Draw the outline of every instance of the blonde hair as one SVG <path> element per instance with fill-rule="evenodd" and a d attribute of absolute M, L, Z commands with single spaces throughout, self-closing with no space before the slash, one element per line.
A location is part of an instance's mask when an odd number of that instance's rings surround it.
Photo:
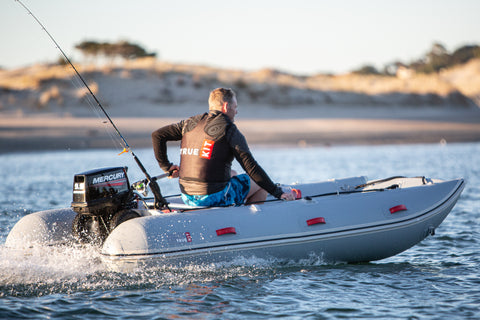
<path fill-rule="evenodd" d="M 208 103 L 209 103 L 209 110 L 217 110 L 221 111 L 224 103 L 227 102 L 229 105 L 233 103 L 233 100 L 236 96 L 235 92 L 232 89 L 228 88 L 217 88 L 210 92 Z"/>

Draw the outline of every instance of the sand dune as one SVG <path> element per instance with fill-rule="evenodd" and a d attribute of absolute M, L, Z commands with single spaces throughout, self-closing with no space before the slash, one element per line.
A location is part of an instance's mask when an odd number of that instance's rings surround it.
<path fill-rule="evenodd" d="M 480 141 L 480 109 L 476 106 L 480 99 L 480 60 L 474 60 L 465 65 L 430 76 L 418 75 L 405 79 L 390 77 L 345 75 L 330 75 L 298 76 L 267 69 L 254 72 L 218 69 L 202 66 L 175 65 L 154 60 L 143 60 L 118 67 L 81 66 L 80 69 L 92 90 L 132 147 L 151 147 L 150 133 L 161 126 L 205 111 L 209 91 L 218 86 L 231 86 L 237 91 L 239 104 L 237 123 L 249 142 L 255 144 L 309 146 L 314 145 L 459 142 L 464 141 Z M 16 70 L 0 70 L 0 152 L 61 149 L 106 148 L 115 146 L 116 142 L 110 124 L 102 124 L 102 113 L 69 67 L 39 65 Z"/>

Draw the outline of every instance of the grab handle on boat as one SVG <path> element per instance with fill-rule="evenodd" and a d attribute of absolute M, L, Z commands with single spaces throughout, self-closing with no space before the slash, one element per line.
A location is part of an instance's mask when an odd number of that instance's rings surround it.
<path fill-rule="evenodd" d="M 298 189 L 292 188 L 291 190 L 294 195 L 296 200 L 298 200 L 302 198 L 302 193 L 300 189 Z"/>
<path fill-rule="evenodd" d="M 234 227 L 227 227 L 225 228 L 224 228 L 216 230 L 217 236 L 220 236 L 226 234 L 236 234 L 236 231 Z"/>
<path fill-rule="evenodd" d="M 317 218 L 313 218 L 306 221 L 308 226 L 314 225 L 317 224 L 325 224 L 326 222 L 324 218 L 325 217 L 315 217 Z"/>
<path fill-rule="evenodd" d="M 405 211 L 407 210 L 406 206 L 402 204 L 403 205 L 398 205 L 393 207 L 389 209 L 391 214 L 401 211 Z"/>

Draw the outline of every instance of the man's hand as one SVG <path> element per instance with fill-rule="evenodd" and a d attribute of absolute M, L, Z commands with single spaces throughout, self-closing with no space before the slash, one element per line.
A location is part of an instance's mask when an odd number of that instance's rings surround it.
<path fill-rule="evenodd" d="M 302 195 L 300 190 L 299 189 L 289 188 L 281 195 L 281 199 L 288 201 L 297 200 L 302 198 Z"/>
<path fill-rule="evenodd" d="M 290 192 L 288 193 L 284 193 L 281 195 L 281 199 L 284 200 L 288 201 L 292 201 L 296 199 L 296 195 L 294 193 Z"/>
<path fill-rule="evenodd" d="M 178 178 L 179 176 L 179 169 L 180 169 L 178 165 L 172 165 L 169 169 L 168 171 L 172 174 L 168 177 L 171 179 L 172 178 Z"/>

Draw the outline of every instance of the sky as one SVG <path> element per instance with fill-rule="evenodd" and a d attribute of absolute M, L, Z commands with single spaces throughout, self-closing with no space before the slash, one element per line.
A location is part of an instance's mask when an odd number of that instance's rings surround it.
<path fill-rule="evenodd" d="M 332 73 L 345 73 L 369 64 L 381 69 L 387 64 L 396 61 L 408 63 L 425 55 L 436 41 L 441 43 L 451 52 L 466 44 L 480 44 L 480 1 L 476 0 L 297 0 L 174 0 L 21 0 L 43 24 L 72 61 L 82 61 L 83 57 L 74 45 L 86 40 L 113 42 L 124 40 L 139 44 L 149 52 L 156 52 L 159 59 L 173 63 L 199 64 L 215 67 L 239 69 L 250 71 L 268 68 L 299 74 Z M 40 63 L 57 61 L 60 53 L 48 36 L 19 3 L 14 0 L 0 0 L 0 66 L 4 68 L 15 68 Z"/>

